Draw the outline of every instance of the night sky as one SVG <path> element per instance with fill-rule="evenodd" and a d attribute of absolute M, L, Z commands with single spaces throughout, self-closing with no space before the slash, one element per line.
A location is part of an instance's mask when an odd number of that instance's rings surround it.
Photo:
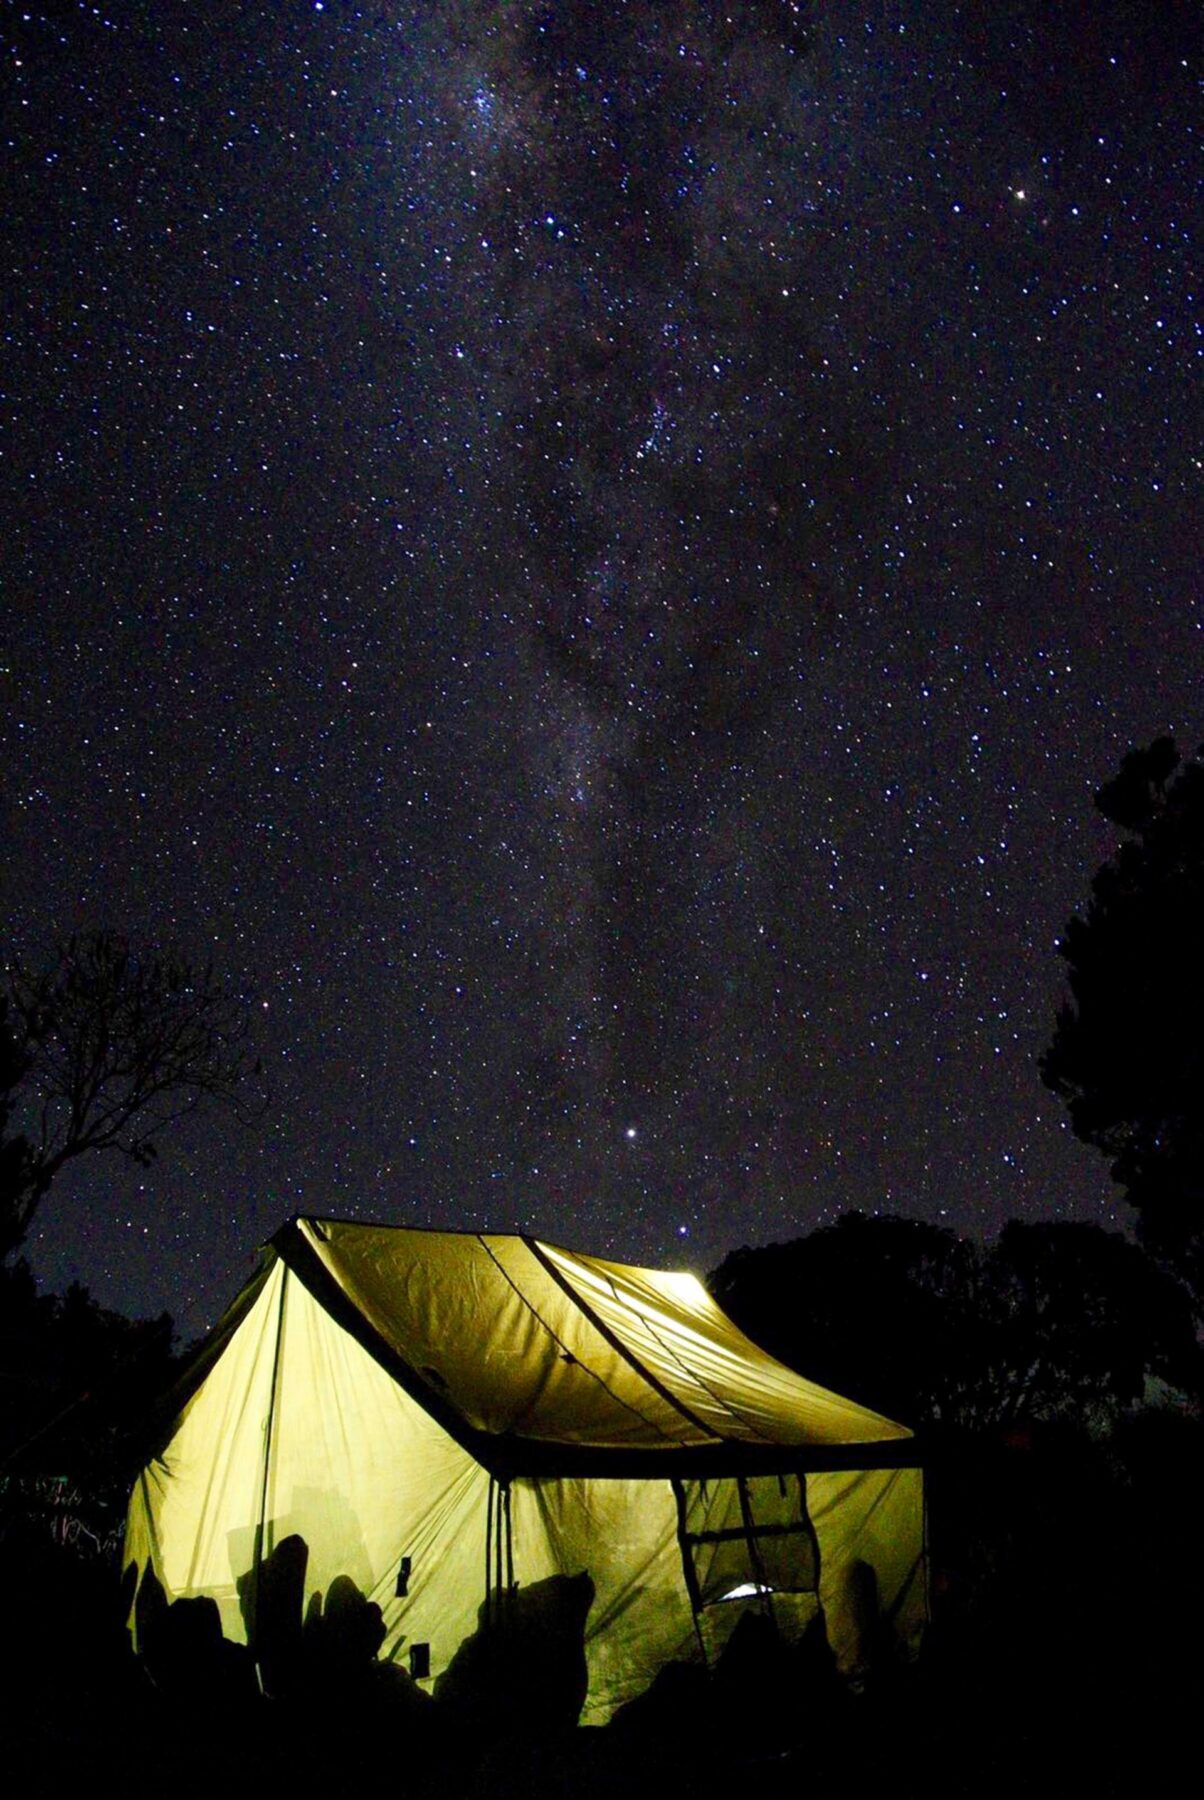
<path fill-rule="evenodd" d="M 1204 616 L 1199 585 L 1198 6 L 1081 0 L 1071 4 L 703 4 L 69 4 L 3 8 L 2 318 L 5 932 L 23 950 L 93 924 L 180 946 L 255 990 L 272 1110 L 255 1128 L 218 1113 L 169 1137 L 153 1171 L 110 1162 L 61 1178 L 28 1245 L 45 1284 L 81 1278 L 107 1306 L 173 1312 L 186 1334 L 217 1314 L 272 1228 L 296 1211 L 437 1226 L 528 1230 L 596 1253 L 705 1269 L 738 1244 L 793 1237 L 856 1206 L 994 1232 L 1007 1217 L 1127 1217 L 1101 1157 L 1077 1144 L 1035 1070 L 1063 987 L 1056 937 L 1114 839 L 1091 803 L 1126 748 L 1169 729 L 1189 751 L 1204 737 Z"/>

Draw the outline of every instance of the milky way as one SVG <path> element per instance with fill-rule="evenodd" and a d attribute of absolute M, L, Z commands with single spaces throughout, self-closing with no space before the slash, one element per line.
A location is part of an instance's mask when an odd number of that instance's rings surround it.
<path fill-rule="evenodd" d="M 794 1235 L 855 1205 L 992 1231 L 1009 1216 L 1124 1217 L 1102 1162 L 1074 1143 L 1034 1069 L 1061 991 L 1056 936 L 1112 841 L 1090 802 L 1126 747 L 1169 728 L 1190 748 L 1204 735 L 1199 583 L 1199 297 L 1192 289 L 1199 22 L 1194 7 L 872 5 L 440 6 L 373 12 L 327 4 L 67 7 L 12 15 L 5 134 L 4 530 L 8 933 L 24 948 L 96 922 L 175 942 L 256 985 L 274 1106 L 258 1131 L 218 1117 L 170 1140 L 155 1170 L 95 1169 L 55 1194 L 29 1250 L 47 1282 L 79 1276 L 112 1305 L 172 1308 L 189 1329 L 212 1315 L 274 1224 L 295 1210 L 468 1228 L 518 1227 L 605 1253 L 706 1267 L 735 1244 Z"/>

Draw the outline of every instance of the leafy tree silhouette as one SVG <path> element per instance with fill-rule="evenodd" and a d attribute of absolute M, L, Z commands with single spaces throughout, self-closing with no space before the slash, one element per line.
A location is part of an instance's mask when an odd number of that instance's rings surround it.
<path fill-rule="evenodd" d="M 976 1249 L 943 1227 L 893 1216 L 872 1217 L 850 1211 L 835 1224 L 788 1243 L 732 1252 L 711 1276 L 708 1283 L 717 1301 L 755 1341 L 809 1378 L 910 1426 L 940 1424 L 955 1406 L 960 1377 L 944 1350 L 949 1337 L 955 1337 L 963 1352 L 978 1330 L 979 1313 L 975 1300 L 981 1274 Z"/>
<path fill-rule="evenodd" d="M 1085 1221 L 1009 1222 L 993 1245 L 980 1246 L 932 1223 L 851 1213 L 803 1240 L 730 1254 L 710 1278 L 714 1296 L 750 1336 L 801 1373 L 912 1427 L 943 1431 L 1007 1430 L 1040 1422 L 1106 1426 L 1142 1397 L 1149 1375 L 1194 1393 L 1200 1385 L 1200 1358 L 1187 1293 L 1136 1245 Z"/>
<path fill-rule="evenodd" d="M 1189 1280 L 1199 1305 L 1204 1305 L 1204 767 L 1195 759 L 1183 764 L 1172 738 L 1162 737 L 1126 755 L 1117 776 L 1096 794 L 1096 806 L 1129 837 L 1093 877 L 1086 915 L 1071 917 L 1059 949 L 1068 967 L 1070 994 L 1040 1064 L 1042 1079 L 1066 1102 L 1074 1133 L 1109 1156 L 1112 1174 L 1137 1212 L 1141 1241 Z"/>
<path fill-rule="evenodd" d="M 81 1155 L 112 1150 L 144 1167 L 157 1156 L 157 1138 L 167 1125 L 213 1101 L 254 1113 L 261 1101 L 254 1098 L 260 1067 L 251 1054 L 248 999 L 222 982 L 208 965 L 196 966 L 176 951 L 139 951 L 115 932 L 91 932 L 61 940 L 47 966 L 35 970 L 16 958 L 8 962 L 0 995 L 0 1261 L 18 1251 L 41 1204 L 62 1167 Z"/>

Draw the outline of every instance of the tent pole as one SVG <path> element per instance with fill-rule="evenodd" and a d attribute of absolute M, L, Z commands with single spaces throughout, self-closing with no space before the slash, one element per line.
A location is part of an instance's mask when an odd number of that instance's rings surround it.
<path fill-rule="evenodd" d="M 495 1479 L 491 1473 L 488 1482 L 487 1496 L 485 1572 L 485 1624 L 491 1623 L 493 1612 L 493 1542 L 495 1495 Z"/>
<path fill-rule="evenodd" d="M 756 1539 L 756 1528 L 746 1478 L 742 1475 L 737 1477 L 737 1488 L 748 1553 L 754 1579 L 760 1591 L 758 1596 L 762 1612 L 776 1625 L 771 1586 L 767 1581 L 764 1566 Z"/>
<path fill-rule="evenodd" d="M 281 1263 L 281 1281 L 276 1324 L 276 1339 L 264 1443 L 263 1470 L 258 1524 L 255 1532 L 252 1592 L 253 1598 L 252 1651 L 259 1690 L 264 1691 L 263 1674 L 259 1656 L 261 1589 L 264 1538 L 266 1526 L 271 1450 L 281 1361 L 286 1282 L 289 1274 L 287 1266 Z"/>
<path fill-rule="evenodd" d="M 702 1600 L 687 1527 L 687 1496 L 684 1483 L 674 1476 L 670 1484 L 674 1495 L 677 1511 L 677 1536 L 684 1577 L 691 1608 L 693 1625 L 704 1665 L 708 1663 L 706 1644 L 701 1625 Z"/>
<path fill-rule="evenodd" d="M 815 1567 L 815 1595 L 818 1619 L 823 1629 L 825 1641 L 831 1646 L 828 1617 L 821 1597 L 823 1568 L 823 1554 L 818 1533 L 811 1513 L 809 1488 L 810 1474 L 800 1472 L 798 1476 L 804 1515 L 807 1521 L 814 1549 Z"/>

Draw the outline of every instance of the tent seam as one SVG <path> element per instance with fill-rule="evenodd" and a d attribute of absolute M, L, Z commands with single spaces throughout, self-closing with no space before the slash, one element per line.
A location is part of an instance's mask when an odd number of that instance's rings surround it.
<path fill-rule="evenodd" d="M 642 1424 L 654 1430 L 671 1446 L 676 1442 L 654 1419 L 647 1418 L 642 1412 L 615 1392 L 599 1374 L 570 1349 L 530 1301 L 494 1254 L 484 1237 L 478 1234 L 478 1240 L 514 1292 L 536 1321 L 548 1334 L 564 1355 L 583 1370 L 602 1390 L 614 1402 L 625 1409 Z M 525 1410 L 529 1413 L 535 1401 Z"/>
<path fill-rule="evenodd" d="M 603 1336 L 640 1377 L 674 1409 L 709 1438 L 721 1444 L 727 1442 L 723 1434 L 707 1424 L 665 1386 L 635 1355 L 616 1333 L 611 1330 L 586 1301 L 545 1255 L 537 1240 L 524 1236 L 523 1240 L 552 1277 L 581 1309 Z"/>
<path fill-rule="evenodd" d="M 651 1319 L 640 1312 L 642 1323 L 668 1356 L 689 1380 L 697 1384 L 723 1412 L 750 1431 L 764 1442 L 771 1443 L 775 1441 L 769 1434 L 759 1429 L 756 1424 L 722 1399 L 705 1380 L 688 1366 L 677 1351 L 662 1336 Z M 621 1306 L 624 1302 L 611 1277 L 603 1271 L 601 1276 L 606 1282 L 617 1304 Z"/>

